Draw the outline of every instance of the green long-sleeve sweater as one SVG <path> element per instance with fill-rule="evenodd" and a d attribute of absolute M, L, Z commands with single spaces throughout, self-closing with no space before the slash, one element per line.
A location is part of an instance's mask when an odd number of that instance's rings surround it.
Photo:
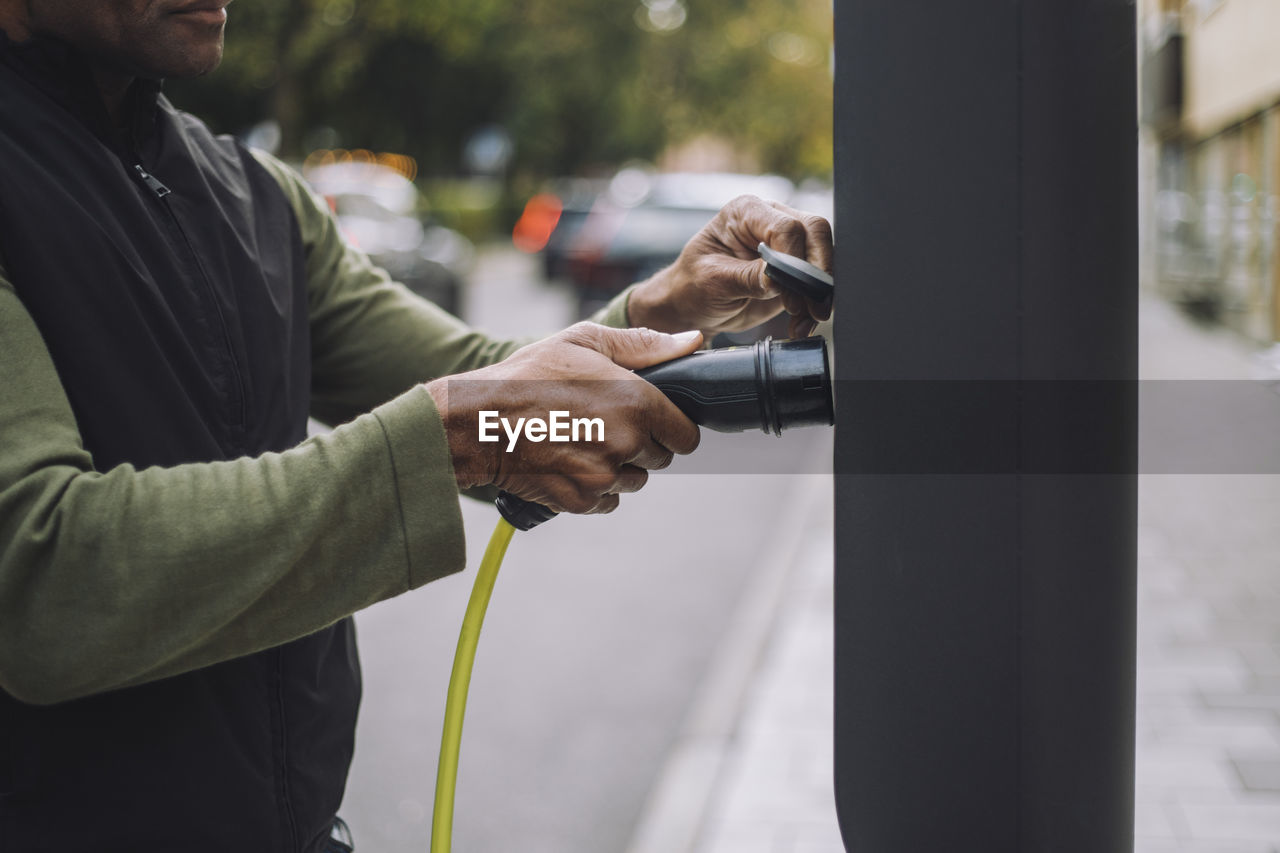
<path fill-rule="evenodd" d="M 74 416 L 38 330 L 0 268 L 0 687 L 24 702 L 52 703 L 176 674 L 298 639 L 369 605 L 464 568 L 465 550 L 458 497 L 443 425 L 423 382 L 505 359 L 519 344 L 491 340 L 403 288 L 344 243 L 329 212 L 295 174 L 270 157 L 260 157 L 293 202 L 306 248 L 312 352 L 314 416 L 343 426 L 287 451 L 231 461 L 139 470 L 127 465 L 99 472 L 80 439 Z M 595 319 L 614 326 L 626 326 L 625 295 Z"/>

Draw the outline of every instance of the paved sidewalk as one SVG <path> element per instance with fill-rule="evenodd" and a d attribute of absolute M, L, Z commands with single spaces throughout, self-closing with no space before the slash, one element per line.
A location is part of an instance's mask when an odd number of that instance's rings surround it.
<path fill-rule="evenodd" d="M 700 853 L 836 853 L 844 850 L 834 813 L 832 750 L 833 537 L 829 490 L 821 506 L 822 522 L 813 530 L 814 538 L 798 554 L 768 647 L 738 721 L 735 744 L 727 760 L 696 849 Z"/>
<path fill-rule="evenodd" d="M 1141 853 L 1280 853 L 1280 475 L 1144 475 L 1140 478 L 1136 852 Z M 831 761 L 832 515 L 830 477 L 810 477 L 801 482 L 791 503 L 798 519 L 806 513 L 820 521 L 762 558 L 762 568 L 744 603 L 639 824 L 629 853 L 837 853 L 843 849 L 835 819 Z M 1142 376 L 1149 379 L 1259 379 L 1259 366 L 1249 346 L 1225 331 L 1194 326 L 1164 302 L 1144 297 L 1141 310 Z"/>
<path fill-rule="evenodd" d="M 1147 853 L 1280 853 L 1280 475 L 1146 474 L 1140 480 L 1136 851 Z M 1225 331 L 1195 327 L 1164 302 L 1144 302 L 1142 315 L 1143 377 L 1149 379 L 1254 379 L 1266 377 L 1250 346 Z M 1222 424 L 1220 438 L 1230 441 L 1231 425 Z"/>
<path fill-rule="evenodd" d="M 793 478 L 789 517 L 772 526 L 791 533 L 760 558 L 762 568 L 744 597 L 680 737 L 652 794 L 628 853 L 840 853 L 843 849 L 835 817 L 832 776 L 833 512 L 832 478 L 827 474 Z M 830 446 L 830 433 L 820 440 Z"/>

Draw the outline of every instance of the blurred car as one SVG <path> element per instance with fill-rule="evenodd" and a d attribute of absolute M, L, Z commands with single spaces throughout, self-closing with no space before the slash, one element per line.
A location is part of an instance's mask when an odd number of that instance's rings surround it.
<path fill-rule="evenodd" d="M 523 251 L 540 254 L 543 278 L 548 281 L 564 279 L 570 275 L 570 253 L 577 235 L 588 218 L 596 201 L 608 185 L 607 181 L 584 178 L 562 178 L 550 182 L 544 191 L 530 200 L 513 233 L 513 241 Z"/>
<path fill-rule="evenodd" d="M 634 282 L 645 279 L 674 261 L 688 241 L 737 195 L 750 194 L 772 200 L 787 201 L 795 187 L 783 177 L 712 173 L 651 173 L 638 169 L 624 169 L 613 178 L 607 190 L 597 198 L 590 212 L 571 239 L 566 253 L 569 278 L 577 291 L 580 313 L 585 317 Z"/>
<path fill-rule="evenodd" d="M 418 216 L 419 194 L 413 183 L 393 168 L 374 162 L 349 161 L 313 166 L 303 173 L 315 190 L 327 199 L 345 238 L 412 291 L 457 315 L 461 308 L 465 277 L 474 261 L 475 249 L 463 235 Z"/>

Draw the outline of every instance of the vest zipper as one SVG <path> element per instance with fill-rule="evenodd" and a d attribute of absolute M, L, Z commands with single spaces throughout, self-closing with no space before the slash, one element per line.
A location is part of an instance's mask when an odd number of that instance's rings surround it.
<path fill-rule="evenodd" d="M 157 198 L 162 198 L 170 194 L 171 190 L 161 182 L 154 176 L 147 172 L 141 164 L 135 164 L 134 167 L 139 177 L 146 186 L 153 191 Z"/>
<path fill-rule="evenodd" d="M 243 432 L 246 426 L 246 394 L 242 375 L 236 358 L 232 340 L 225 316 L 215 290 L 199 257 L 170 203 L 164 200 L 172 191 L 155 176 L 147 171 L 141 163 L 135 163 L 133 167 L 139 179 L 162 203 L 177 233 L 181 238 L 203 282 L 217 317 L 234 385 L 234 408 L 232 426 Z M 236 437 L 239 450 L 243 451 L 243 434 Z"/>
<path fill-rule="evenodd" d="M 273 735 L 278 739 L 276 746 L 277 771 L 280 775 L 277 781 L 277 796 L 284 813 L 285 825 L 288 835 L 288 851 L 295 851 L 299 849 L 299 836 L 297 822 L 289 784 L 289 756 L 284 693 L 284 650 L 277 646 L 273 651 L 274 668 L 272 682 L 273 717 L 277 724 Z"/>

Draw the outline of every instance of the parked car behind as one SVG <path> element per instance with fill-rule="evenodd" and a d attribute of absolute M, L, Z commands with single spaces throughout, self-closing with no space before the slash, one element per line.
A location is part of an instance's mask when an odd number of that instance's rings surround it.
<path fill-rule="evenodd" d="M 550 282 L 569 278 L 571 254 L 577 235 L 587 220 L 598 198 L 608 187 L 608 180 L 581 178 L 562 178 L 550 181 L 544 192 L 535 197 L 543 199 L 554 206 L 555 215 L 548 233 L 537 235 L 542 238 L 531 241 L 516 241 L 518 246 L 527 251 L 536 252 L 541 256 L 543 278 Z M 525 215 L 531 212 L 527 205 Z"/>
<path fill-rule="evenodd" d="M 787 201 L 795 189 L 789 180 L 776 176 L 761 176 L 720 173 L 668 173 L 654 174 L 636 169 L 623 169 L 612 179 L 607 190 L 599 195 L 569 243 L 566 255 L 568 276 L 577 293 L 580 313 L 586 316 L 632 283 L 646 278 L 674 261 L 688 240 L 707 224 L 726 203 L 739 195 L 750 194 L 773 200 Z"/>
<path fill-rule="evenodd" d="M 347 161 L 314 166 L 305 170 L 305 176 L 315 189 L 329 201 L 345 238 L 370 256 L 372 260 L 413 291 L 455 314 L 461 310 L 465 277 L 474 261 L 474 247 L 463 235 L 419 216 L 419 194 L 413 183 L 393 168 L 374 162 Z"/>

